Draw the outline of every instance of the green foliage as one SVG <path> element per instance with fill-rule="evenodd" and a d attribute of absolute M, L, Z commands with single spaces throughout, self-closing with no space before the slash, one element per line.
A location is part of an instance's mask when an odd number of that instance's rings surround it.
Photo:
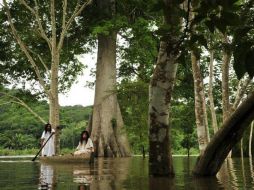
<path fill-rule="evenodd" d="M 122 81 L 118 88 L 118 99 L 119 103 L 122 113 L 126 130 L 128 135 L 129 140 L 132 150 L 136 154 L 142 153 L 143 147 L 147 152 L 148 148 L 148 127 L 147 123 L 148 111 L 147 113 L 148 105 L 148 84 L 141 81 L 130 81 L 126 79 Z"/>
<path fill-rule="evenodd" d="M 8 82 L 9 77 L 12 79 L 11 83 L 19 84 L 21 82 L 32 81 L 32 84 L 38 84 L 33 82 L 38 80 L 33 68 L 20 48 L 13 36 L 8 23 L 3 6 L 0 9 L 0 46 L 5 46 L 0 49 L 0 57 L 1 63 L 0 76 L 2 76 L 1 82 Z M 20 37 L 30 52 L 31 57 L 35 60 L 39 70 L 46 83 L 48 82 L 48 77 L 45 69 L 38 56 L 40 56 L 45 64 L 50 69 L 51 61 L 51 52 L 46 41 L 42 39 L 38 30 L 38 25 L 33 15 L 18 1 L 11 1 L 9 5 L 13 21 Z M 86 30 L 81 25 L 83 21 L 79 16 L 72 25 L 66 36 L 67 36 L 64 41 L 62 50 L 60 54 L 60 63 L 59 68 L 60 72 L 59 81 L 60 83 L 59 90 L 63 92 L 69 89 L 70 87 L 76 79 L 78 75 L 82 73 L 84 66 L 81 62 L 79 62 L 76 55 L 88 52 L 90 50 L 84 46 L 90 41 L 85 34 L 84 36 Z M 50 20 L 50 16 L 49 5 L 47 1 L 38 1 L 39 15 L 43 15 L 42 24 L 46 34 L 50 38 L 52 30 Z M 56 4 L 56 9 L 61 11 L 56 11 L 56 28 L 57 36 L 60 36 L 62 21 L 62 1 Z M 75 4 L 74 0 L 73 2 L 68 2 L 67 17 L 68 19 L 73 13 Z M 34 2 L 28 1 L 28 5 L 34 8 Z"/>
<path fill-rule="evenodd" d="M 248 73 L 251 78 L 254 76 L 254 69 L 253 65 L 254 59 L 254 47 L 253 49 L 254 44 L 254 40 L 253 36 L 254 32 L 254 23 L 253 19 L 254 13 L 253 9 L 254 5 L 253 1 L 250 1 L 244 5 L 240 13 L 241 13 L 241 23 L 235 29 L 233 34 L 234 36 L 233 40 L 234 39 L 233 43 L 234 47 L 233 51 L 234 59 L 234 65 L 233 65 L 238 78 L 242 78 L 246 72 Z"/>
<path fill-rule="evenodd" d="M 2 104 L 0 107 L 0 143 L 2 148 L 12 149 L 16 150 L 20 150 L 38 148 L 40 140 L 39 140 L 44 129 L 44 125 L 39 121 L 29 112 L 23 107 L 19 105 L 11 103 L 13 104 Z M 60 107 L 60 123 L 64 126 L 61 132 L 61 148 L 70 148 L 72 149 L 77 146 L 81 131 L 84 130 L 87 125 L 87 122 L 91 113 L 92 107 L 74 106 Z M 23 94 L 19 91 L 19 97 L 26 101 L 27 104 L 38 114 L 48 122 L 48 104 L 44 101 L 37 101 L 35 97 L 28 93 Z M 15 91 L 18 96 L 17 90 L 11 90 L 12 95 Z"/>

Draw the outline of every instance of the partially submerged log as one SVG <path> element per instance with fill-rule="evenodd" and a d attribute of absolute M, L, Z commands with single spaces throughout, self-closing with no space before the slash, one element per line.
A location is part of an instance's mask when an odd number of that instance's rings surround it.
<path fill-rule="evenodd" d="M 90 163 L 91 159 L 91 154 L 87 154 L 78 156 L 75 156 L 70 154 L 68 155 L 53 156 L 49 157 L 40 157 L 40 161 L 42 162 L 51 163 Z"/>
<path fill-rule="evenodd" d="M 194 175 L 199 176 L 213 176 L 217 174 L 221 167 L 228 154 L 236 143 L 238 143 L 242 137 L 244 132 L 248 127 L 254 119 L 254 91 L 251 94 L 224 123 L 220 129 L 215 135 L 210 142 L 202 155 L 199 157 L 193 172 Z"/>

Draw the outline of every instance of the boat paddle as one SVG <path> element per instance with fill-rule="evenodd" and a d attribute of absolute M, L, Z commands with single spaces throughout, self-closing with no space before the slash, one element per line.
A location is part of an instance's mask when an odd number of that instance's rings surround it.
<path fill-rule="evenodd" d="M 36 155 L 32 160 L 33 161 L 35 161 L 36 157 L 37 158 L 41 151 L 50 139 L 55 133 L 53 132 L 49 137 L 47 140 L 40 149 Z"/>

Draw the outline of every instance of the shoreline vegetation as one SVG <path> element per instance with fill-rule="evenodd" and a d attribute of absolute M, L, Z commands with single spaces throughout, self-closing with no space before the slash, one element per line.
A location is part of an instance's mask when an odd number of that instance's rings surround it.
<path fill-rule="evenodd" d="M 38 153 L 39 149 L 34 148 L 30 149 L 16 150 L 12 149 L 8 149 L 0 148 L 0 156 L 10 156 L 29 155 L 27 156 L 32 155 L 36 155 Z M 68 154 L 74 152 L 74 150 L 66 148 L 65 148 L 61 150 L 61 154 Z"/>
<path fill-rule="evenodd" d="M 38 153 L 39 149 L 34 148 L 30 149 L 17 150 L 13 149 L 8 149 L 0 148 L 0 156 L 29 156 L 34 155 Z M 173 156 L 187 156 L 186 151 L 182 150 L 181 150 L 174 152 Z M 61 154 L 69 154 L 74 152 L 74 150 L 72 149 L 67 148 L 63 148 L 62 150 L 61 148 Z M 191 151 L 190 152 L 190 156 L 198 156 L 198 150 L 194 149 Z M 133 156 L 143 156 L 142 154 L 138 153 L 134 153 Z M 146 158 L 148 155 L 148 153 L 146 153 Z"/>

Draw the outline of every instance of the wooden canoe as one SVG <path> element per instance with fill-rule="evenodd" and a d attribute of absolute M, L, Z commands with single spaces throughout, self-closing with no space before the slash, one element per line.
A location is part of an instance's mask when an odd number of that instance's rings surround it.
<path fill-rule="evenodd" d="M 89 163 L 91 159 L 92 162 L 93 160 L 91 158 L 91 154 L 82 155 L 76 156 L 74 156 L 70 154 L 68 155 L 63 155 L 47 157 L 40 157 L 40 161 L 50 163 Z"/>

